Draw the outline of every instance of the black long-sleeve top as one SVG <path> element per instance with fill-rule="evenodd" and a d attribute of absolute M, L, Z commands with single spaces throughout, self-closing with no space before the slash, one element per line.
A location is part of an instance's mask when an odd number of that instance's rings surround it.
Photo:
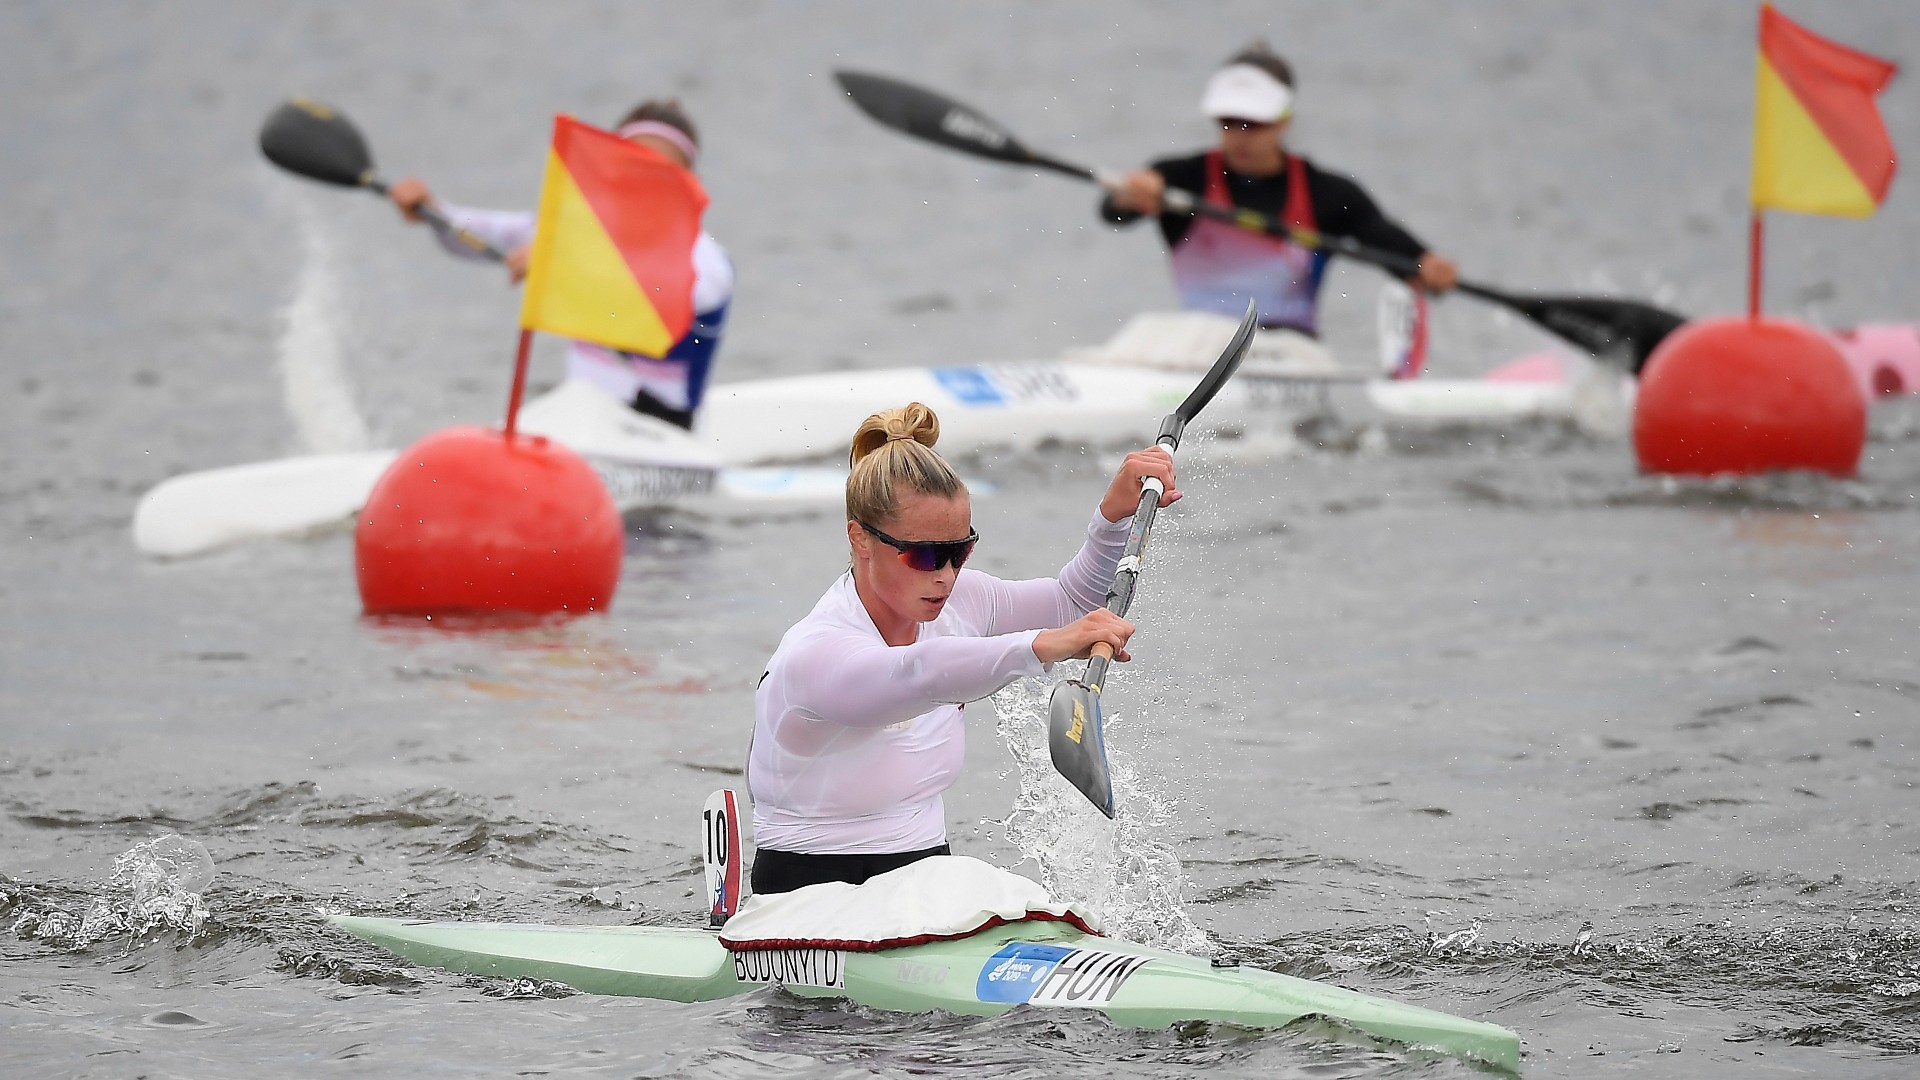
<path fill-rule="evenodd" d="M 1307 187 L 1317 227 L 1323 233 L 1348 236 L 1368 246 L 1404 255 L 1416 261 L 1428 252 L 1426 245 L 1396 222 L 1385 216 L 1365 190 L 1348 177 L 1322 170 L 1302 156 L 1307 175 Z M 1255 210 L 1284 221 L 1289 184 L 1286 168 L 1271 177 L 1241 174 L 1226 168 L 1227 187 L 1234 206 Z M 1150 167 L 1162 174 L 1169 188 L 1181 188 L 1201 198 L 1206 190 L 1206 153 L 1154 161 Z M 1182 240 L 1195 219 L 1185 214 L 1161 213 L 1158 223 L 1169 250 Z M 1110 223 L 1127 224 L 1144 216 L 1115 207 L 1110 196 L 1101 203 L 1101 213 Z"/>

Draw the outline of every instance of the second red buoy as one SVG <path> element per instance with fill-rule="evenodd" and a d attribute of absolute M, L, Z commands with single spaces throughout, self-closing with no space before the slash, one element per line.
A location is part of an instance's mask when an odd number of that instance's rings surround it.
<path fill-rule="evenodd" d="M 1730 317 L 1692 321 L 1672 333 L 1651 355 L 1640 381 L 1634 409 L 1633 440 L 1641 469 L 1651 472 L 1703 475 L 1805 469 L 1849 477 L 1855 473 L 1866 439 L 1866 405 L 1858 382 L 1836 347 L 1815 328 L 1786 319 Z"/>
<path fill-rule="evenodd" d="M 579 455 L 542 437 L 520 435 L 509 441 L 500 431 L 462 426 L 432 433 L 405 449 L 378 482 L 361 513 L 355 535 L 356 572 L 363 606 L 368 614 L 468 612 L 582 612 L 607 608 L 618 583 L 625 531 L 618 510 L 592 467 Z"/>

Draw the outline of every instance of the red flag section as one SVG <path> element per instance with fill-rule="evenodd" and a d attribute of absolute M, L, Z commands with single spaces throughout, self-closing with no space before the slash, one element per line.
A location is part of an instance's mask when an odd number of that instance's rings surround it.
<path fill-rule="evenodd" d="M 1866 217 L 1884 198 L 1896 168 L 1895 152 L 1874 100 L 1898 69 L 1895 65 L 1810 32 L 1765 3 L 1760 13 L 1753 189 L 1753 206 Z"/>
<path fill-rule="evenodd" d="M 595 342 L 626 351 L 661 357 L 693 324 L 693 249 L 708 199 L 693 174 L 655 151 L 564 116 L 557 119 L 543 187 L 521 318 L 522 326 Z"/>

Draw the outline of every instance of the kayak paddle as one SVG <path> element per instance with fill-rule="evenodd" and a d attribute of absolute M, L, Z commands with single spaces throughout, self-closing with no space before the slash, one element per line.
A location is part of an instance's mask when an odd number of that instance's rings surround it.
<path fill-rule="evenodd" d="M 265 121 L 259 135 L 260 149 L 270 162 L 290 172 L 322 183 L 367 189 L 384 197 L 389 185 L 377 176 L 369 148 L 358 129 L 340 111 L 310 99 L 295 97 L 276 108 Z M 502 262 L 505 254 L 468 230 L 455 226 L 436 208 L 423 204 L 414 211 L 438 232 L 452 236 L 476 252 Z"/>
<path fill-rule="evenodd" d="M 1114 817 L 1112 782 L 1105 748 L 1100 693 L 1113 653 L 1111 646 L 1101 642 L 1093 647 L 1084 678 L 1055 684 L 1049 703 L 1049 742 L 1052 761 L 1057 771 L 1077 788 L 1108 818 Z M 1171 454 L 1176 450 L 1188 423 L 1210 402 L 1241 362 L 1257 329 L 1257 314 L 1251 302 L 1233 338 L 1194 390 L 1163 420 L 1156 442 Z M 1122 617 L 1129 608 L 1141 570 L 1144 551 L 1165 485 L 1155 476 L 1144 480 L 1138 507 L 1132 519 L 1127 542 L 1104 606 Z"/>
<path fill-rule="evenodd" d="M 877 122 L 906 134 L 976 157 L 1051 171 L 1110 187 L 1117 176 L 1029 150 L 998 122 L 940 93 L 883 76 L 841 70 L 834 76 L 854 103 Z M 1455 285 L 1460 291 L 1508 308 L 1604 360 L 1626 364 L 1636 375 L 1661 339 L 1687 320 L 1684 316 L 1634 300 L 1558 295 L 1518 294 L 1463 280 Z M 1342 254 L 1409 279 L 1417 273 L 1417 260 L 1360 243 L 1352 238 L 1293 228 L 1260 212 L 1208 203 L 1181 189 L 1168 188 L 1163 198 L 1168 210 L 1225 221 L 1253 232 L 1286 238 L 1307 247 Z"/>

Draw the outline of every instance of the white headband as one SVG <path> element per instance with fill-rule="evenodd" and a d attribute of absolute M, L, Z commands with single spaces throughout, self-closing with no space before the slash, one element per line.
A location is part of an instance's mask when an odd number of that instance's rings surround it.
<path fill-rule="evenodd" d="M 1268 72 L 1253 64 L 1230 64 L 1214 74 L 1208 81 L 1201 105 L 1202 114 L 1215 119 L 1241 119 L 1265 123 L 1274 123 L 1291 115 L 1293 95 L 1288 87 Z"/>
<path fill-rule="evenodd" d="M 616 133 L 619 137 L 628 139 L 642 135 L 659 138 L 673 145 L 683 154 L 690 168 L 697 164 L 699 156 L 699 148 L 692 138 L 676 126 L 657 120 L 643 119 L 628 123 L 619 128 Z"/>

